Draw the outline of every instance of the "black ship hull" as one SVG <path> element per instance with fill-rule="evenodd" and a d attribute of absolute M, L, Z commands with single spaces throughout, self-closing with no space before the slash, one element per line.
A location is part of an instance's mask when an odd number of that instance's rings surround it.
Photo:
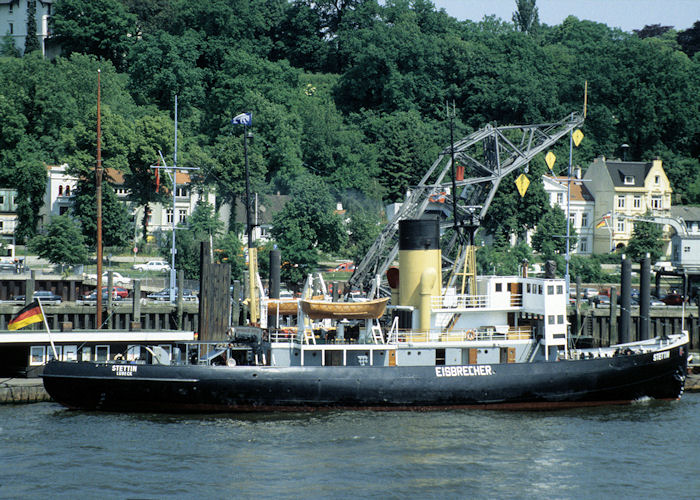
<path fill-rule="evenodd" d="M 84 362 L 49 362 L 43 374 L 45 388 L 53 399 L 69 409 L 150 412 L 217 412 L 303 410 L 330 408 L 371 409 L 433 409 L 456 408 L 535 409 L 629 403 L 644 398 L 669 400 L 678 399 L 683 393 L 687 361 L 687 345 L 649 353 L 569 361 L 462 366 L 312 367 L 145 365 Z"/>

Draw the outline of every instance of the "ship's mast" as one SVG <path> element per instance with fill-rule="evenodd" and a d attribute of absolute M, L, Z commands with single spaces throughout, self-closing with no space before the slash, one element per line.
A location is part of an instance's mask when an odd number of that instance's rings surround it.
<path fill-rule="evenodd" d="M 95 172 L 96 178 L 96 256 L 97 263 L 96 276 L 96 329 L 100 329 L 102 324 L 102 256 L 103 252 L 102 245 L 102 187 L 101 189 L 102 175 L 101 144 L 101 111 L 100 102 L 101 98 L 100 81 L 100 71 L 98 68 L 97 83 L 97 141 L 96 168 Z"/>

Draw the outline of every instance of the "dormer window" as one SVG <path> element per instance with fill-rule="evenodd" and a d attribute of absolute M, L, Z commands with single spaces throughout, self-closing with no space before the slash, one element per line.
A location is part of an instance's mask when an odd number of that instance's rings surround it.
<path fill-rule="evenodd" d="M 634 185 L 634 178 L 635 177 L 626 175 L 624 178 L 624 184 L 627 185 Z"/>

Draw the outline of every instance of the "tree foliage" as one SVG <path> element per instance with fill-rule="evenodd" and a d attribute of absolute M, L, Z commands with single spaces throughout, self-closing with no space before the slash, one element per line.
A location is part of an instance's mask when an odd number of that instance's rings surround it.
<path fill-rule="evenodd" d="M 274 218 L 273 223 L 272 234 L 280 249 L 283 262 L 282 277 L 286 281 L 302 283 L 307 274 L 314 271 L 319 259 L 319 252 L 338 252 L 346 244 L 347 236 L 340 216 L 334 212 L 335 204 L 328 188 L 319 177 L 307 175 L 297 179 L 292 188 L 292 198 Z"/>
<path fill-rule="evenodd" d="M 631 260 L 637 262 L 641 260 L 648 252 L 653 262 L 657 261 L 663 253 L 663 249 L 664 243 L 662 237 L 662 225 L 646 222 L 634 222 L 634 227 L 632 236 L 625 250 Z"/>
<path fill-rule="evenodd" d="M 45 234 L 37 235 L 30 241 L 29 246 L 30 250 L 51 263 L 57 265 L 75 265 L 87 262 L 88 255 L 82 234 L 77 224 L 69 217 L 64 215 L 53 217 L 50 223 L 47 225 Z"/>
<path fill-rule="evenodd" d="M 27 7 L 27 20 L 26 31 L 27 33 L 25 41 L 25 55 L 35 51 L 41 50 L 41 46 L 37 34 L 36 4 L 36 0 L 28 0 Z"/>
<path fill-rule="evenodd" d="M 551 206 L 541 218 L 538 223 L 537 229 L 532 238 L 532 248 L 540 253 L 545 260 L 553 259 L 555 255 L 566 254 L 566 214 L 559 206 Z M 569 231 L 569 251 L 575 248 L 578 240 L 576 232 L 572 224 L 570 224 Z"/>
<path fill-rule="evenodd" d="M 230 118 L 243 111 L 254 112 L 248 153 L 252 190 L 257 193 L 290 193 L 311 174 L 333 201 L 356 192 L 376 206 L 403 200 L 407 190 L 417 183 L 450 140 L 443 109 L 446 101 L 455 102 L 457 138 L 486 124 L 547 123 L 581 109 L 584 82 L 588 81 L 588 104 L 584 144 L 574 152 L 574 164 L 584 166 L 597 156 L 620 157 L 620 144 L 630 144 L 628 158 L 641 161 L 661 156 L 678 200 L 689 203 L 700 199 L 697 159 L 700 155 L 700 61 L 697 55 L 699 24 L 681 32 L 650 24 L 634 34 L 571 16 L 556 26 L 539 24 L 536 0 L 517 0 L 512 20 L 458 21 L 426 0 L 322 0 L 211 1 L 165 0 L 64 0 L 54 3 L 52 34 L 65 50 L 53 61 L 43 60 L 38 50 L 21 57 L 0 57 L 0 182 L 21 192 L 18 237 L 29 238 L 34 234 L 47 165 L 68 163 L 80 176 L 95 167 L 96 71 L 102 69 L 103 165 L 123 171 L 133 204 L 145 208 L 168 197 L 169 182 L 161 176 L 161 189 L 156 193 L 154 166 L 161 152 L 170 164 L 174 149 L 174 98 L 178 95 L 179 164 L 201 168 L 191 176 L 198 187 L 215 186 L 218 202 L 235 206 L 245 189 L 242 131 L 231 126 Z M 532 183 L 525 198 L 519 198 L 511 179 L 504 179 L 483 225 L 498 243 L 537 225 L 548 204 L 538 180 L 543 168 L 539 159 L 530 164 Z M 311 263 L 323 240 L 292 244 L 305 233 L 303 221 L 285 243 L 300 264 Z M 566 143 L 553 148 L 559 157 L 566 157 Z M 351 225 L 369 220 L 361 213 Z M 2 54 L 14 55 L 3 45 Z"/>

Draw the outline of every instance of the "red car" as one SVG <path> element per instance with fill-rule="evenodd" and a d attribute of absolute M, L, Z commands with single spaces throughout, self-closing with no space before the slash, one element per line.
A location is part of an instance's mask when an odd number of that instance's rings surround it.
<path fill-rule="evenodd" d="M 670 293 L 660 300 L 663 302 L 667 305 L 682 305 L 684 300 L 683 296 L 677 293 Z"/>
<path fill-rule="evenodd" d="M 113 295 L 119 297 L 123 299 L 128 297 L 129 295 L 129 291 L 123 287 L 113 286 Z M 103 287 L 102 288 L 103 297 L 105 297 L 107 293 L 107 286 Z M 85 294 L 85 298 L 95 292 L 93 291 L 94 292 L 89 292 Z"/>
<path fill-rule="evenodd" d="M 332 269 L 328 269 L 328 272 L 352 272 L 355 270 L 355 266 L 353 262 L 344 262 L 337 266 L 336 268 Z"/>

